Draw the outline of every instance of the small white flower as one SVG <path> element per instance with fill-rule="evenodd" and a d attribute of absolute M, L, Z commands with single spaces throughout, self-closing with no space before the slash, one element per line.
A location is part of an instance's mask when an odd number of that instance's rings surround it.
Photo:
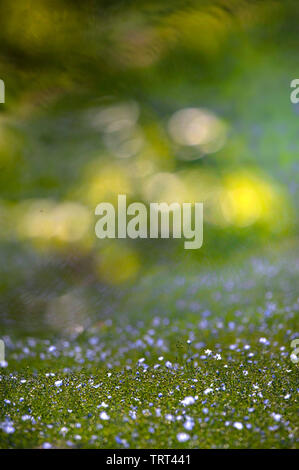
<path fill-rule="evenodd" d="M 266 338 L 265 337 L 261 337 L 259 340 L 260 343 L 265 344 L 268 342 Z"/>
<path fill-rule="evenodd" d="M 184 424 L 184 428 L 189 431 L 191 431 L 194 426 L 194 422 L 193 420 L 189 418 L 189 419 L 186 420 Z"/>
<path fill-rule="evenodd" d="M 183 432 L 177 434 L 177 440 L 180 442 L 185 442 L 189 440 L 190 438 L 190 437 L 187 433 Z"/>
<path fill-rule="evenodd" d="M 209 349 L 207 349 L 204 351 L 206 355 L 210 356 L 212 353 L 213 352 Z"/>
<path fill-rule="evenodd" d="M 206 395 L 214 391 L 213 390 L 212 388 L 208 388 L 206 389 L 205 389 L 203 393 Z"/>
<path fill-rule="evenodd" d="M 99 406 L 98 404 L 98 408 L 101 407 L 106 408 L 110 406 L 103 401 Z"/>
<path fill-rule="evenodd" d="M 31 419 L 31 416 L 27 414 L 25 415 L 24 415 L 21 417 L 22 421 L 26 421 Z"/>
<path fill-rule="evenodd" d="M 42 444 L 42 448 L 44 449 L 48 449 L 52 448 L 52 445 L 50 443 L 46 442 Z"/>
<path fill-rule="evenodd" d="M 222 358 L 220 354 L 218 353 L 214 356 L 216 360 L 221 360 Z"/>
<path fill-rule="evenodd" d="M 165 417 L 166 420 L 171 422 L 174 421 L 173 415 L 171 414 L 166 414 Z"/>
<path fill-rule="evenodd" d="M 6 433 L 9 434 L 13 434 L 15 431 L 15 429 L 11 423 L 6 423 L 2 426 L 2 430 Z"/>
<path fill-rule="evenodd" d="M 293 352 L 290 356 L 291 361 L 296 364 L 298 362 L 298 358 L 296 354 L 294 353 Z"/>
<path fill-rule="evenodd" d="M 100 418 L 103 420 L 109 420 L 110 418 L 108 414 L 104 411 L 100 413 Z"/>
<path fill-rule="evenodd" d="M 184 398 L 181 402 L 183 405 L 184 406 L 186 406 L 191 405 L 195 403 L 195 399 L 191 396 L 188 396 Z"/>
<path fill-rule="evenodd" d="M 58 380 L 54 382 L 54 384 L 56 387 L 60 387 L 63 383 L 63 381 L 62 380 Z"/>
<path fill-rule="evenodd" d="M 243 428 L 243 424 L 239 422 L 235 422 L 233 425 L 233 427 L 237 429 L 238 430 L 242 430 Z"/>
<path fill-rule="evenodd" d="M 279 422 L 281 419 L 282 415 L 274 413 L 271 414 L 271 415 L 276 422 Z"/>

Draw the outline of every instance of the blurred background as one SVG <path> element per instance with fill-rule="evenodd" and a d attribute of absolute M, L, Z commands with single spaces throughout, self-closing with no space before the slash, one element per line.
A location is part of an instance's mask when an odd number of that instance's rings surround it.
<path fill-rule="evenodd" d="M 160 267 L 183 276 L 191 266 L 199 272 L 207 267 L 215 269 L 242 253 L 253 253 L 273 243 L 279 246 L 292 244 L 298 228 L 295 200 L 298 195 L 299 106 L 290 102 L 290 81 L 299 76 L 298 59 L 299 44 L 298 35 L 299 10 L 297 1 L 203 0 L 109 0 L 31 0 L 14 2 L 2 0 L 0 4 L 0 77 L 5 83 L 5 102 L 0 108 L 0 335 L 17 331 L 23 334 L 62 333 L 77 334 L 93 323 L 117 315 L 124 298 L 133 294 L 140 282 Z M 102 201 L 116 202 L 118 193 L 127 194 L 128 202 L 204 202 L 204 244 L 200 250 L 183 250 L 183 240 L 98 240 L 95 235 L 95 206 Z M 153 296 L 150 281 L 146 286 L 148 296 Z M 138 309 L 143 316 L 142 295 Z"/>

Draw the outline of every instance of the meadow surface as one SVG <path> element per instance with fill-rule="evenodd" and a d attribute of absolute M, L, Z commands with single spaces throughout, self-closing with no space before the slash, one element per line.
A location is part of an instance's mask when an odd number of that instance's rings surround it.
<path fill-rule="evenodd" d="M 53 335 L 51 339 L 5 337 L 7 362 L 1 370 L 1 419 L 0 448 L 84 448 L 294 448 L 298 447 L 298 364 L 292 361 L 290 342 L 296 337 L 296 320 L 299 306 L 296 285 L 299 267 L 294 254 L 294 242 L 280 250 L 276 246 L 253 255 L 239 256 L 229 265 L 198 272 L 189 265 L 187 274 L 182 274 L 180 267 L 169 272 L 162 266 L 124 292 L 119 303 L 114 305 L 117 315 L 101 319 L 78 334 Z"/>

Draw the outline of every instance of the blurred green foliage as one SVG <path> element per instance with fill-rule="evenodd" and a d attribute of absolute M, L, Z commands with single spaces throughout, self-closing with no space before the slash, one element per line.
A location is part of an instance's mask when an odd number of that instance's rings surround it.
<path fill-rule="evenodd" d="M 11 2 L 7 0 L 0 3 L 0 77 L 6 83 L 6 103 L 0 105 L 0 203 L 1 309 L 5 326 L 21 316 L 37 321 L 63 295 L 93 299 L 93 306 L 105 314 L 105 294 L 125 281 L 133 283 L 157 262 L 176 266 L 178 258 L 184 272 L 184 261 L 193 256 L 199 270 L 202 261 L 220 263 L 239 250 L 250 249 L 274 239 L 292 238 L 296 232 L 295 200 L 298 194 L 298 106 L 290 103 L 290 81 L 298 75 L 298 31 L 299 9 L 296 0 L 276 1 L 223 0 L 205 1 L 68 1 L 39 0 Z M 182 199 L 205 201 L 205 231 L 203 248 L 197 252 L 181 254 L 181 243 L 176 241 L 113 242 L 111 246 L 96 239 L 94 232 L 94 208 L 100 201 L 113 200 L 120 191 L 128 194 L 130 200 Z M 175 113 L 192 109 L 195 115 Z M 61 310 L 77 310 L 71 306 Z"/>

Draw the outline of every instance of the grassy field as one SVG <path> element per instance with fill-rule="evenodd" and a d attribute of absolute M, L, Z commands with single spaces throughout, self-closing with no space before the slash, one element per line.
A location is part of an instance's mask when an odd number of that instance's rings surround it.
<path fill-rule="evenodd" d="M 291 361 L 291 341 L 298 336 L 298 299 L 296 291 L 298 265 L 294 256 L 296 244 L 290 241 L 285 248 L 272 246 L 257 253 L 237 256 L 230 263 L 198 269 L 195 264 L 188 266 L 159 267 L 122 293 L 121 301 L 114 303 L 114 313 L 97 321 L 78 335 L 49 335 L 49 339 L 5 337 L 7 362 L 1 370 L 0 379 L 1 416 L 0 421 L 0 448 L 84 448 L 298 448 L 298 364 Z"/>

